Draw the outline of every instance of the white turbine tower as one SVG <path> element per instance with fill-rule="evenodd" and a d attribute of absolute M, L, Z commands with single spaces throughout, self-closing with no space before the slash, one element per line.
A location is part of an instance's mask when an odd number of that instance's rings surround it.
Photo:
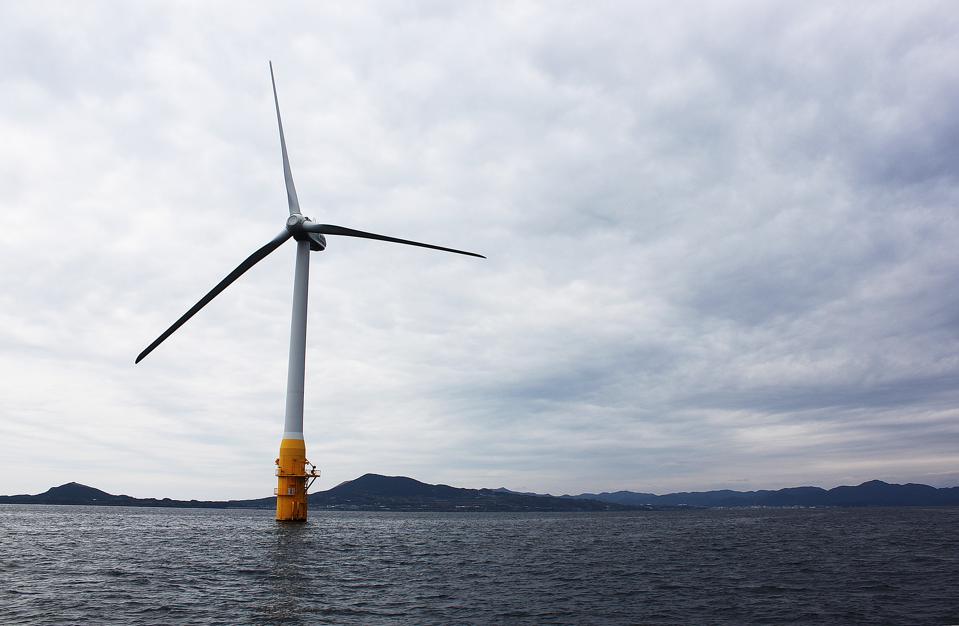
<path fill-rule="evenodd" d="M 307 517 L 307 479 L 318 475 L 313 468 L 308 472 L 303 430 L 304 385 L 309 265 L 310 251 L 323 251 L 326 247 L 325 235 L 336 235 L 372 239 L 421 247 L 483 258 L 479 254 L 326 224 L 315 223 L 301 213 L 291 171 L 278 103 L 272 65 L 270 62 L 271 79 L 276 110 L 289 212 L 285 229 L 265 245 L 253 253 L 220 282 L 136 357 L 137 364 L 161 343 L 240 276 L 292 237 L 297 243 L 284 430 L 277 465 L 278 484 L 277 488 L 276 519 L 282 521 L 305 521 Z"/>

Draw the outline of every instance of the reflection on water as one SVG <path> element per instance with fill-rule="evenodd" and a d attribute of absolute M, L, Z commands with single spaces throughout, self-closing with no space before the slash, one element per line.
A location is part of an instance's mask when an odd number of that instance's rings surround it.
<path fill-rule="evenodd" d="M 271 511 L 249 511 L 0 505 L 0 624 L 121 623 L 144 624 L 235 624 L 557 622 L 824 622 L 951 623 L 959 622 L 959 532 L 959 509 L 731 510 L 580 514 L 484 514 L 314 512 L 308 524 L 276 524 Z"/>
<path fill-rule="evenodd" d="M 268 563 L 268 578 L 269 596 L 264 603 L 262 614 L 257 614 L 257 621 L 281 623 L 297 623 L 304 610 L 299 601 L 304 587 L 309 586 L 311 581 L 302 568 L 301 561 L 305 552 L 305 536 L 309 531 L 307 524 L 275 524 L 267 530 L 271 537 L 272 549 L 266 552 Z"/>

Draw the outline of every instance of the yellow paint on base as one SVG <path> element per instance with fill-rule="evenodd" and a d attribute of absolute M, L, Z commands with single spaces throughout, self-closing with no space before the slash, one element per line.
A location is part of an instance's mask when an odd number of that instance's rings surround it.
<path fill-rule="evenodd" d="M 276 461 L 278 482 L 276 493 L 276 521 L 288 521 L 305 522 L 307 518 L 308 506 L 306 481 L 308 476 L 304 466 L 307 462 L 305 443 L 302 439 L 288 439 L 284 438 L 281 443 L 279 456 Z"/>

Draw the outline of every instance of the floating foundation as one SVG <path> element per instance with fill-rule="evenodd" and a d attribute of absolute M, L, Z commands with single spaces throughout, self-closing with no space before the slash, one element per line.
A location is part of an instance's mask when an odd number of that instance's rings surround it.
<path fill-rule="evenodd" d="M 320 474 L 313 464 L 306 458 L 305 442 L 301 439 L 290 439 L 284 438 L 281 443 L 279 456 L 275 462 L 277 467 L 276 474 L 278 482 L 275 490 L 276 500 L 276 521 L 306 522 L 308 513 L 308 489 Z"/>

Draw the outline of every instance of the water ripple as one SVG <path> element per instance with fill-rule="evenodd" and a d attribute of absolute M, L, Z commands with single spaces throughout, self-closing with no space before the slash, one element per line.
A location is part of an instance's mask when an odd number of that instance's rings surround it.
<path fill-rule="evenodd" d="M 268 511 L 247 511 L 0 505 L 0 623 L 36 624 L 89 623 L 159 624 L 472 623 L 705 623 L 808 622 L 959 623 L 959 532 L 959 509 L 887 509 L 654 511 L 623 514 L 527 514 L 314 512 L 309 525 L 277 525 Z"/>

